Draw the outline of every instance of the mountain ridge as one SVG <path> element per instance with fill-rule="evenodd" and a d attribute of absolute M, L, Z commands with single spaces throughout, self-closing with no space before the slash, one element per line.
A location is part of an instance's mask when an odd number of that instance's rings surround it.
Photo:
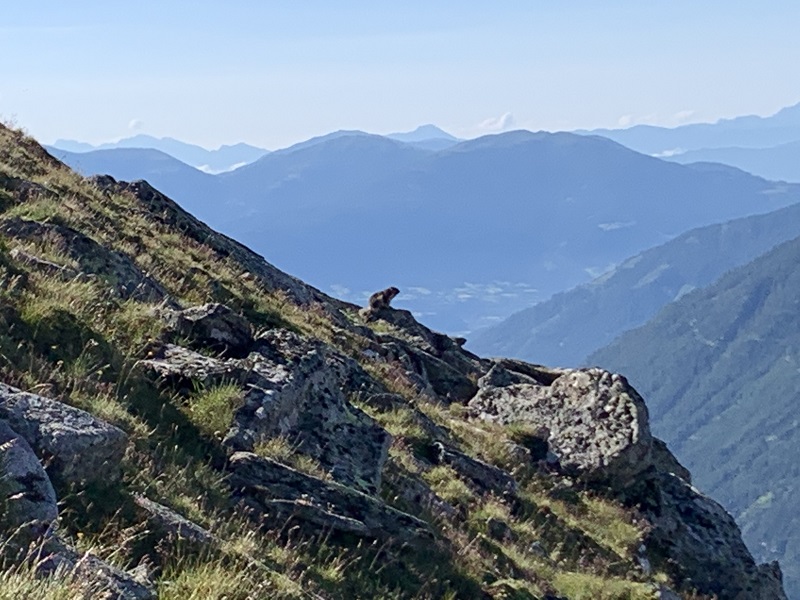
<path fill-rule="evenodd" d="M 85 179 L 62 166 L 31 139 L 0 126 L 0 399 L 0 546 L 4 560 L 0 580 L 17 594 L 150 600 L 217 596 L 267 598 L 321 597 L 476 598 L 651 598 L 654 594 L 768 600 L 784 598 L 778 564 L 757 565 L 743 545 L 737 525 L 714 501 L 698 493 L 665 445 L 651 436 L 645 402 L 623 377 L 599 369 L 559 370 L 509 360 L 491 361 L 462 350 L 461 341 L 423 327 L 408 311 L 375 302 L 366 310 L 330 297 L 277 269 L 243 245 L 212 230 L 145 182 L 121 183 L 106 175 Z M 34 569 L 24 558 L 29 543 L 57 569 Z"/>
<path fill-rule="evenodd" d="M 625 129 L 597 129 L 575 131 L 580 134 L 599 135 L 612 139 L 629 147 L 648 154 L 683 152 L 705 148 L 712 148 L 732 146 L 755 148 L 762 148 L 800 140 L 800 103 L 785 107 L 772 115 L 764 117 L 754 115 L 740 116 L 729 119 L 721 119 L 714 123 L 698 123 L 682 125 L 672 128 L 649 125 L 638 125 Z"/>
<path fill-rule="evenodd" d="M 194 186 L 181 193 L 168 182 L 170 193 L 184 206 L 218 228 L 246 242 L 283 267 L 328 291 L 337 290 L 352 301 L 363 302 L 375 288 L 395 284 L 407 291 L 404 299 L 417 314 L 424 314 L 435 327 L 456 333 L 468 332 L 562 290 L 587 281 L 640 250 L 666 240 L 690 228 L 773 209 L 795 201 L 796 188 L 777 185 L 730 169 L 687 167 L 644 156 L 603 138 L 521 131 L 484 137 L 434 152 L 367 134 L 342 135 L 288 152 L 274 152 L 245 167 L 218 176 L 218 190 Z M 153 172 L 140 175 L 159 187 L 161 174 Z M 323 261 L 307 251 L 312 247 L 325 247 Z M 469 248 L 460 243 L 466 236 L 472 240 Z"/>

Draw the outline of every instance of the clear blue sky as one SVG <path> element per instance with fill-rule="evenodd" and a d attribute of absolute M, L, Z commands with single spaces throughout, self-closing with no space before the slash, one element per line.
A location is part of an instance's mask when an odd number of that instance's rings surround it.
<path fill-rule="evenodd" d="M 559 129 L 610 127 L 645 122 L 667 125 L 747 114 L 768 114 L 800 101 L 800 2 L 618 1 L 391 2 L 218 0 L 117 2 L 113 0 L 31 0 L 4 5 L 0 25 L 0 117 L 14 121 L 45 143 L 64 137 L 97 143 L 140 133 L 173 137 L 211 147 L 240 140 L 273 149 L 338 129 L 359 129 L 379 133 L 410 130 L 422 123 L 434 123 L 458 136 L 470 137 L 504 128 Z"/>

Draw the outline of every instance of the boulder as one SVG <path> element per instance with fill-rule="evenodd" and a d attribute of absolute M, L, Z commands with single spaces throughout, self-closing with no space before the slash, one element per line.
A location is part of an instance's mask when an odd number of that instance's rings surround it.
<path fill-rule="evenodd" d="M 120 475 L 120 464 L 127 445 L 127 435 L 119 428 L 99 420 L 84 411 L 45 397 L 23 391 L 0 383 L 0 422 L 5 422 L 29 443 L 52 477 L 60 482 L 77 484 L 92 483 L 105 484 L 117 480 Z"/>
<path fill-rule="evenodd" d="M 136 366 L 147 375 L 180 390 L 194 390 L 198 386 L 211 386 L 226 382 L 244 383 L 247 376 L 242 364 L 236 360 L 210 357 L 184 347 L 171 344 L 166 344 L 157 350 L 150 353 L 151 358 L 138 361 Z"/>
<path fill-rule="evenodd" d="M 469 404 L 474 414 L 484 419 L 506 424 L 516 422 L 528 422 L 547 429 L 549 449 L 564 469 L 572 471 L 589 481 L 602 481 L 617 489 L 624 489 L 640 475 L 652 466 L 652 437 L 649 429 L 648 414 L 643 400 L 622 376 L 594 368 L 558 371 L 549 383 L 514 383 L 500 387 L 489 385 L 481 388 Z"/>
<path fill-rule="evenodd" d="M 165 316 L 169 327 L 179 336 L 189 339 L 193 347 L 211 350 L 227 356 L 244 357 L 248 355 L 253 342 L 253 337 L 250 324 L 245 318 L 237 314 L 227 306 L 215 302 L 178 311 L 168 311 Z"/>
<path fill-rule="evenodd" d="M 432 535 L 427 525 L 422 521 L 387 505 L 379 499 L 334 482 L 326 481 L 297 471 L 276 461 L 263 458 L 249 452 L 235 452 L 230 460 L 231 474 L 229 480 L 234 498 L 242 502 L 253 511 L 252 516 L 259 520 L 284 522 L 289 515 L 323 530 L 329 528 L 335 531 L 381 540 L 396 540 L 400 542 L 431 541 Z"/>
<path fill-rule="evenodd" d="M 30 445 L 6 423 L 0 419 L 0 538 L 11 537 L 17 546 L 25 547 L 32 541 L 40 536 L 54 523 L 58 516 L 56 495 L 49 479 Z"/>

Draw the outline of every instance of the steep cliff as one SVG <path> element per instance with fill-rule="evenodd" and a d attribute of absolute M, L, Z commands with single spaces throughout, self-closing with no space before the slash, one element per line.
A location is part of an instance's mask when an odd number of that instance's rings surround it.
<path fill-rule="evenodd" d="M 756 566 L 729 514 L 691 486 L 689 474 L 650 432 L 646 403 L 622 376 L 597 369 L 552 369 L 511 360 L 485 360 L 462 349 L 462 341 L 429 330 L 406 311 L 384 306 L 367 315 L 275 269 L 244 246 L 214 232 L 144 182 L 124 183 L 105 177 L 85 179 L 71 172 L 20 132 L 0 128 L 0 549 L 0 597 L 51 598 L 447 598 L 784 598 L 778 564 Z"/>

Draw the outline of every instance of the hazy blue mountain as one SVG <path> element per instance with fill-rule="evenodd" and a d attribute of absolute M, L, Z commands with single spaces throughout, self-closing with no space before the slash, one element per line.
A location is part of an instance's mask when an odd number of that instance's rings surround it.
<path fill-rule="evenodd" d="M 154 149 L 132 148 L 121 148 L 78 153 L 69 152 L 52 147 L 45 147 L 51 154 L 75 170 L 83 175 L 109 174 L 119 180 L 130 181 L 140 179 L 158 183 L 159 189 L 177 199 L 184 198 L 191 198 L 192 207 L 201 212 L 210 212 L 206 206 L 216 201 L 220 188 L 218 178 L 188 165 L 163 152 Z"/>
<path fill-rule="evenodd" d="M 401 132 L 389 134 L 386 137 L 404 142 L 420 142 L 435 139 L 440 139 L 455 142 L 462 141 L 434 125 L 430 124 L 418 126 L 415 130 L 408 132 Z"/>
<path fill-rule="evenodd" d="M 722 502 L 737 519 L 752 551 L 761 559 L 780 559 L 788 594 L 794 598 L 800 597 L 800 515 L 797 510 L 797 491 L 800 487 L 800 470 L 797 459 L 800 446 L 800 300 L 800 237 L 781 245 L 756 260 L 729 273 L 707 287 L 690 293 L 666 307 L 644 326 L 626 333 L 590 357 L 589 362 L 624 373 L 647 400 L 654 434 L 667 441 L 679 460 L 692 471 L 697 486 Z"/>
<path fill-rule="evenodd" d="M 386 137 L 412 145 L 421 148 L 431 150 L 443 150 L 457 144 L 462 141 L 437 127 L 431 124 L 422 125 L 410 132 L 389 134 Z"/>
<path fill-rule="evenodd" d="M 199 146 L 183 142 L 169 137 L 161 138 L 140 134 L 117 142 L 103 144 L 96 146 L 71 140 L 58 140 L 53 144 L 54 148 L 74 152 L 86 152 L 96 150 L 105 150 L 121 148 L 146 148 L 159 150 L 189 165 L 208 172 L 223 172 L 254 161 L 268 153 L 268 150 L 241 143 L 230 145 L 224 145 L 215 150 L 208 150 Z"/>
<path fill-rule="evenodd" d="M 584 283 L 638 252 L 664 242 L 692 228 L 779 208 L 800 200 L 799 188 L 770 182 L 723 166 L 685 166 L 642 155 L 601 137 L 517 131 L 467 141 L 441 151 L 426 150 L 383 137 L 357 132 L 341 132 L 269 154 L 242 168 L 216 176 L 219 187 L 190 185 L 183 191 L 161 181 L 161 174 L 152 171 L 145 176 L 211 225 L 255 248 L 272 262 L 327 291 L 360 303 L 372 292 L 394 284 L 405 292 L 394 301 L 422 315 L 441 330 L 461 333 L 494 322 L 559 292 Z"/>
<path fill-rule="evenodd" d="M 737 167 L 748 172 L 768 179 L 791 182 L 800 182 L 800 140 L 767 148 L 739 148 L 735 147 L 719 148 L 706 148 L 687 152 L 668 157 L 666 159 L 683 164 L 700 161 L 716 162 Z"/>
<path fill-rule="evenodd" d="M 800 104 L 784 108 L 770 117 L 744 116 L 731 119 L 722 119 L 715 123 L 689 124 L 673 128 L 639 125 L 625 129 L 600 129 L 576 132 L 603 136 L 616 141 L 632 149 L 649 154 L 673 153 L 708 148 L 738 147 L 757 148 L 765 148 L 800 140 Z"/>
<path fill-rule="evenodd" d="M 728 270 L 746 263 L 781 243 L 800 235 L 800 203 L 767 214 L 753 216 L 691 230 L 664 244 L 647 250 L 625 261 L 612 271 L 586 284 L 555 295 L 545 301 L 516 313 L 497 325 L 476 332 L 467 347 L 481 355 L 511 356 L 542 364 L 573 366 L 583 364 L 589 354 L 610 343 L 620 334 L 643 324 L 667 304 L 696 288 L 708 285 Z"/>
<path fill-rule="evenodd" d="M 325 289 L 349 290 L 354 300 L 363 298 L 368 291 L 392 285 L 412 291 L 396 300 L 427 316 L 437 326 L 452 331 L 472 329 L 488 316 L 502 316 L 589 279 L 637 252 L 663 242 L 691 228 L 772 209 L 800 200 L 798 188 L 783 188 L 733 169 L 702 170 L 670 163 L 639 154 L 602 138 L 560 134 L 513 132 L 464 142 L 444 151 L 426 152 L 376 136 L 340 136 L 288 154 L 273 153 L 246 167 L 220 176 L 229 200 L 211 222 L 267 255 L 272 261 Z M 311 260 L 310 249 L 323 249 Z"/>

